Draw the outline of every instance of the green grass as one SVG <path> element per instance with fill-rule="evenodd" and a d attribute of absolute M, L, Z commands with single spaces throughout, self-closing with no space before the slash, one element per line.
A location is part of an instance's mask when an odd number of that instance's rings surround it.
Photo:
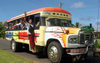
<path fill-rule="evenodd" d="M 19 56 L 16 56 L 16 55 L 6 51 L 2 50 L 0 50 L 0 63 L 33 63 L 27 59 L 23 58 Z"/>
<path fill-rule="evenodd" d="M 99 48 L 100 48 L 100 39 L 97 39 L 97 43 L 96 47 Z"/>
<path fill-rule="evenodd" d="M 0 40 L 3 40 L 3 38 L 0 38 Z"/>

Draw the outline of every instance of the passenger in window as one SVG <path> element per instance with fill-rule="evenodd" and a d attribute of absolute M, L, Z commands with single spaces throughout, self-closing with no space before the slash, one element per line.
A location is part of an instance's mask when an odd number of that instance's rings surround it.
<path fill-rule="evenodd" d="M 12 30 L 14 29 L 14 24 L 13 23 L 9 23 L 9 29 Z"/>
<path fill-rule="evenodd" d="M 15 24 L 15 25 L 19 23 L 18 22 L 16 19 Z"/>
<path fill-rule="evenodd" d="M 16 30 L 20 27 L 18 25 L 17 27 L 18 22 L 16 19 L 15 24 L 14 26 Z"/>
<path fill-rule="evenodd" d="M 14 23 L 10 24 L 13 25 L 11 27 L 13 31 L 14 29 Z"/>
<path fill-rule="evenodd" d="M 20 23 L 16 24 L 15 27 L 21 28 L 22 31 L 25 27 L 25 25 L 23 21 L 21 19 Z"/>
<path fill-rule="evenodd" d="M 35 28 L 39 28 L 40 21 L 39 23 L 39 21 L 35 24 Z"/>
<path fill-rule="evenodd" d="M 33 53 L 36 52 L 34 48 L 35 47 L 34 38 L 34 26 L 32 22 L 32 19 L 29 19 L 29 24 L 25 19 L 25 23 L 27 28 L 27 34 L 29 35 L 29 39 L 31 47 Z"/>
<path fill-rule="evenodd" d="M 6 30 L 9 30 L 9 27 L 7 23 L 5 26 Z"/>
<path fill-rule="evenodd" d="M 9 23 L 9 28 L 11 31 L 11 23 Z"/>

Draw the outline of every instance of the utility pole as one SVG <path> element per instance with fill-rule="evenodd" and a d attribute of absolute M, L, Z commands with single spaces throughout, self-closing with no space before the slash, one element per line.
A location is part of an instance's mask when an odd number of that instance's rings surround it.
<path fill-rule="evenodd" d="M 59 4 L 59 8 L 62 8 L 63 3 L 61 1 Z"/>
<path fill-rule="evenodd" d="M 63 3 L 60 2 L 59 4 L 59 8 L 62 8 Z"/>
<path fill-rule="evenodd" d="M 97 22 L 97 30 L 98 32 L 98 28 L 99 20 L 99 7 L 100 1 L 98 0 L 98 11 Z"/>

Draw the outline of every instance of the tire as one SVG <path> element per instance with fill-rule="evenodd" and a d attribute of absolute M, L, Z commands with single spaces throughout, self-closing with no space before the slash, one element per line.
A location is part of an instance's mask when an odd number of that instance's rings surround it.
<path fill-rule="evenodd" d="M 11 49 L 13 52 L 17 52 L 22 50 L 22 44 L 20 43 L 14 42 L 16 41 L 11 41 Z"/>
<path fill-rule="evenodd" d="M 62 48 L 60 44 L 58 42 L 54 41 L 52 41 L 48 46 L 47 52 L 49 60 L 53 63 L 60 63 L 62 58 L 62 52 L 63 54 L 62 49 Z"/>

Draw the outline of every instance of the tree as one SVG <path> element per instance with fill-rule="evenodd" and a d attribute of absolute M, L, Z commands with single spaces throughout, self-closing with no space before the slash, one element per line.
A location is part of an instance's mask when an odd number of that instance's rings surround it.
<path fill-rule="evenodd" d="M 76 22 L 76 26 L 78 29 L 79 25 L 79 22 Z"/>
<path fill-rule="evenodd" d="M 77 28 L 82 26 L 83 25 L 78 22 L 77 21 L 75 26 L 77 27 Z"/>
<path fill-rule="evenodd" d="M 4 38 L 5 36 L 5 28 L 3 23 L 1 21 L 0 24 L 0 38 Z"/>

